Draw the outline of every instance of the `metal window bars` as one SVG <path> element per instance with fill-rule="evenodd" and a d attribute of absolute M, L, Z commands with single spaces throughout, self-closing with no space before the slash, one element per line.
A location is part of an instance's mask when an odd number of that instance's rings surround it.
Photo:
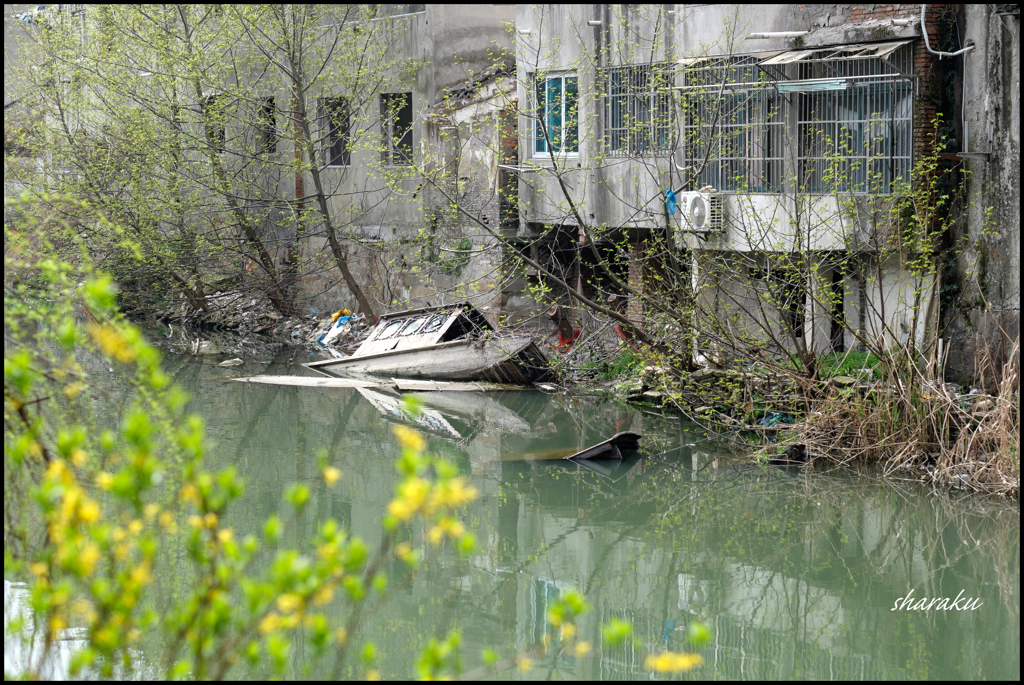
<path fill-rule="evenodd" d="M 828 79 L 837 84 L 832 90 L 796 93 L 797 103 L 799 190 L 807 192 L 833 191 L 876 194 L 889 194 L 896 184 L 909 182 L 913 156 L 913 82 L 908 76 L 912 71 L 912 48 L 906 43 L 883 57 L 850 60 L 839 53 L 820 59 L 798 63 L 800 80 Z"/>
<path fill-rule="evenodd" d="M 682 146 L 687 164 L 700 170 L 691 185 L 693 190 L 708 187 L 720 191 L 779 192 L 783 189 L 785 126 L 783 100 L 771 85 L 772 80 L 760 66 L 757 57 L 749 55 L 691 60 L 682 67 L 683 85 L 679 90 L 681 94 Z"/>
<path fill-rule="evenodd" d="M 604 70 L 605 82 L 605 137 L 608 153 L 613 156 L 640 155 L 655 151 L 669 151 L 675 147 L 675 114 L 670 87 L 673 80 L 673 73 L 666 64 L 615 67 Z"/>

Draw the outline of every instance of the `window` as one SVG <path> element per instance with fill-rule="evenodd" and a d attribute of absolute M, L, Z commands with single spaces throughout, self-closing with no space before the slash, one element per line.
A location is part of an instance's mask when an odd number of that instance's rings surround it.
<path fill-rule="evenodd" d="M 782 115 L 783 100 L 764 78 L 755 57 L 742 56 L 729 58 L 696 59 L 684 69 L 681 104 L 683 113 L 682 145 L 688 165 L 701 170 L 692 183 L 693 190 L 708 186 L 719 191 L 781 192 L 783 188 L 784 132 L 785 121 Z"/>
<path fill-rule="evenodd" d="M 647 65 L 612 68 L 606 71 L 605 122 L 606 141 L 611 155 L 641 154 L 654 150 L 670 150 L 674 145 L 674 112 L 671 87 L 672 73 L 663 65 L 652 67 Z"/>
<path fill-rule="evenodd" d="M 276 152 L 278 138 L 276 127 L 276 105 L 274 97 L 262 98 L 261 106 L 258 115 L 258 129 L 259 133 L 258 150 L 262 153 L 270 154 Z"/>
<path fill-rule="evenodd" d="M 535 131 L 535 153 L 543 155 L 571 153 L 578 154 L 578 94 L 577 77 L 573 74 L 561 74 L 536 79 L 537 121 Z"/>
<path fill-rule="evenodd" d="M 226 138 L 226 110 L 224 96 L 217 94 L 213 94 L 205 97 L 202 106 L 203 121 L 207 143 L 212 146 L 215 151 L 219 153 L 225 152 Z"/>
<path fill-rule="evenodd" d="M 413 135 L 412 125 L 413 115 L 412 93 L 386 93 L 381 95 L 382 149 L 382 161 L 389 165 L 412 165 Z"/>
<path fill-rule="evenodd" d="M 321 148 L 323 152 L 323 166 L 350 166 L 350 138 L 351 116 L 348 102 L 343 96 L 319 98 L 318 105 L 319 126 L 321 133 Z"/>
<path fill-rule="evenodd" d="M 823 58 L 798 64 L 800 80 L 817 80 L 825 90 L 800 92 L 798 117 L 800 188 L 808 192 L 858 192 L 889 195 L 893 183 L 909 181 L 912 158 L 912 129 L 913 91 L 911 81 L 904 76 L 911 72 L 912 53 L 909 44 L 894 50 L 885 58 L 851 59 L 838 49 L 833 59 Z M 858 46 L 850 46 L 846 51 L 854 50 Z"/>

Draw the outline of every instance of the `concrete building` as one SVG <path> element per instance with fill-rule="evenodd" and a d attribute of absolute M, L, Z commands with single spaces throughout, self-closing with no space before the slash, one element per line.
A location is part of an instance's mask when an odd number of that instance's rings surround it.
<path fill-rule="evenodd" d="M 804 349 L 816 355 L 858 346 L 866 340 L 885 347 L 910 341 L 933 354 L 950 312 L 964 301 L 949 297 L 951 279 L 933 262 L 923 269 L 914 260 L 938 254 L 931 237 L 943 216 L 923 216 L 921 234 L 908 241 L 896 205 L 912 189 L 934 198 L 941 183 L 957 183 L 961 165 L 988 164 L 984 182 L 972 173 L 964 219 L 957 227 L 967 240 L 956 278 L 966 282 L 977 271 L 985 292 L 995 292 L 1011 320 L 1019 307 L 1019 201 L 1019 134 L 1017 100 L 1016 18 L 991 9 L 963 9 L 959 34 L 952 9 L 918 5 L 828 5 L 788 6 L 519 6 L 517 12 L 517 69 L 522 107 L 519 123 L 522 164 L 519 189 L 524 238 L 570 235 L 581 280 L 586 282 L 587 231 L 611 251 L 619 245 L 617 268 L 632 291 L 629 315 L 639 322 L 655 313 L 642 308 L 646 288 L 674 270 L 691 279 L 699 291 L 697 308 L 719 323 L 716 340 L 722 347 L 758 339 L 778 352 Z M 962 138 L 943 128 L 949 142 L 937 151 L 946 165 L 924 172 L 916 167 L 931 155 L 938 114 L 968 122 L 980 118 L 966 138 L 970 145 L 1002 145 L 1007 164 L 952 150 Z M 962 118 L 948 86 L 960 64 L 966 69 Z M 703 190 L 708 222 L 698 227 L 687 216 L 695 194 Z M 1000 236 L 982 230 L 983 218 L 989 206 L 998 207 Z M 617 295 L 615 285 L 585 284 L 593 296 Z M 976 307 L 959 329 L 979 330 L 981 313 Z M 943 60 L 938 53 L 972 44 L 974 49 Z M 677 209 L 666 205 L 668 189 L 680 200 Z M 971 114 L 991 99 L 992 114 Z M 790 329 L 791 339 L 770 332 Z"/>

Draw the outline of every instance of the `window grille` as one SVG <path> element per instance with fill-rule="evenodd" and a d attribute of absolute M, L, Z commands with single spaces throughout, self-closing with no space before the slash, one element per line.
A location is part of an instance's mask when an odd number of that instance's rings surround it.
<path fill-rule="evenodd" d="M 800 79 L 831 79 L 846 87 L 834 90 L 798 93 L 798 108 L 800 189 L 807 192 L 832 191 L 889 194 L 894 183 L 909 182 L 912 157 L 913 85 L 906 75 L 912 73 L 912 51 L 910 45 L 904 45 L 886 58 L 858 59 L 825 59 L 803 62 L 798 65 Z"/>
<path fill-rule="evenodd" d="M 259 151 L 266 154 L 276 152 L 278 138 L 276 127 L 276 105 L 274 97 L 267 97 L 262 99 L 258 116 L 259 141 L 258 146 Z"/>
<path fill-rule="evenodd" d="M 682 144 L 687 164 L 699 171 L 692 184 L 693 189 L 709 187 L 719 191 L 777 192 L 783 191 L 785 121 L 782 110 L 783 100 L 775 90 L 753 56 L 736 56 L 729 58 L 695 60 L 684 68 L 681 103 L 683 127 Z"/>
<path fill-rule="evenodd" d="M 578 83 L 576 74 L 559 74 L 536 79 L 536 94 L 537 114 L 534 137 L 534 152 L 543 155 L 565 153 L 578 154 Z"/>
<path fill-rule="evenodd" d="M 205 98 L 202 105 L 203 121 L 207 142 L 219 153 L 226 152 L 226 101 L 223 95 L 211 94 Z"/>
<path fill-rule="evenodd" d="M 413 115 L 412 92 L 407 93 L 389 93 L 381 94 L 381 122 L 383 135 L 382 146 L 382 161 L 389 165 L 412 165 L 413 137 L 412 123 Z"/>
<path fill-rule="evenodd" d="M 618 156 L 643 154 L 652 151 L 672 150 L 676 143 L 674 130 L 675 114 L 672 99 L 672 73 L 665 64 L 653 66 L 641 65 L 612 68 L 605 71 L 606 84 L 605 105 L 605 137 L 609 155 Z"/>
<path fill-rule="evenodd" d="M 343 96 L 320 98 L 318 102 L 318 117 L 320 125 L 321 136 L 320 145 L 323 152 L 323 166 L 348 166 L 350 162 L 350 130 L 351 118 L 348 103 Z"/>

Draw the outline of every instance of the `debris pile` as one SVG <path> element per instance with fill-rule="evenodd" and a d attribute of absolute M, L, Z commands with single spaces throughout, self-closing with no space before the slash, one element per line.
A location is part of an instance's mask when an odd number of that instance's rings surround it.
<path fill-rule="evenodd" d="M 292 337 L 303 337 L 304 332 L 306 341 L 313 343 L 333 356 L 339 358 L 352 353 L 367 335 L 370 328 L 367 324 L 365 314 L 355 315 L 347 309 L 337 310 L 329 319 L 321 320 L 310 332 L 305 332 L 301 326 L 291 332 Z"/>

